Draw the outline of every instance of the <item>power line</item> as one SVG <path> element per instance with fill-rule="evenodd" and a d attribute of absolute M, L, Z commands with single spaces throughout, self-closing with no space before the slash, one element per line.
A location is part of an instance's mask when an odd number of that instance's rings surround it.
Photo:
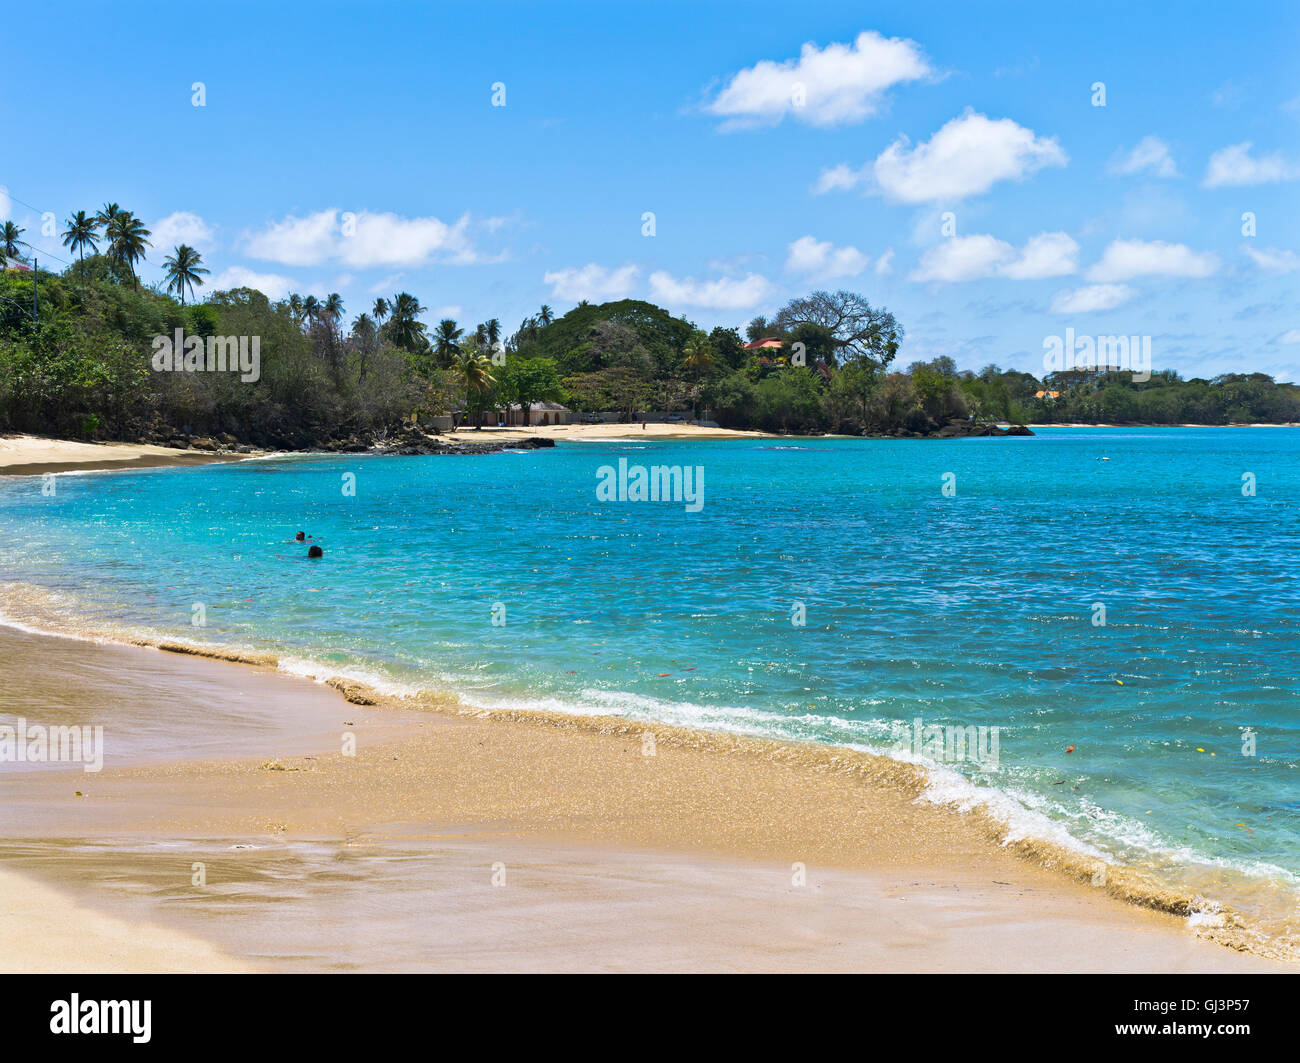
<path fill-rule="evenodd" d="M 72 266 L 77 264 L 64 259 L 58 255 L 37 247 L 28 241 L 20 241 L 34 251 L 60 262 L 68 266 Z M 56 218 L 58 213 L 43 211 L 38 208 L 14 195 L 7 187 L 5 191 L 9 199 L 22 205 L 42 216 L 47 213 L 53 214 Z"/>

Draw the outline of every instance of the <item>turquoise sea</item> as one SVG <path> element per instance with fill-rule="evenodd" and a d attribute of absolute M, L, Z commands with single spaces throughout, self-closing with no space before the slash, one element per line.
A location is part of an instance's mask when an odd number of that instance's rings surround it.
<path fill-rule="evenodd" d="M 1300 645 L 1295 580 L 1300 568 L 1300 431 L 1282 428 L 1183 429 L 1044 428 L 1033 437 L 944 441 L 778 440 L 571 442 L 550 450 L 456 457 L 280 456 L 229 465 L 57 476 L 0 482 L 0 580 L 9 621 L 158 635 L 277 652 L 284 667 L 318 675 L 346 673 L 394 688 L 454 689 L 471 703 L 607 714 L 928 758 L 910 742 L 917 725 L 997 728 L 997 761 L 940 763 L 930 798 L 985 806 L 1022 834 L 1041 836 L 1154 873 L 1250 912 L 1283 938 L 1293 933 L 1300 868 Z M 704 503 L 598 501 L 600 469 L 620 464 L 702 469 Z M 301 528 L 323 546 L 325 558 L 310 563 L 292 535 Z"/>

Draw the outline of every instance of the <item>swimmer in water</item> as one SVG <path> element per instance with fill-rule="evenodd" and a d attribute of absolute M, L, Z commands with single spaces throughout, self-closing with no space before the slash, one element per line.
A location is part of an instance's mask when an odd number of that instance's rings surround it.
<path fill-rule="evenodd" d="M 305 541 L 305 533 L 302 531 L 298 531 L 295 537 L 295 541 L 300 542 Z"/>
<path fill-rule="evenodd" d="M 307 557 L 310 559 L 323 558 L 323 553 L 322 548 L 318 545 L 312 545 L 309 549 Z"/>

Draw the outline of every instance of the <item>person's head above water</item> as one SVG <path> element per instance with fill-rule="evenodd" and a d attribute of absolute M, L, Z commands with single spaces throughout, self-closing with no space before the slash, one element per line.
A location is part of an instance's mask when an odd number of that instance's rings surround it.
<path fill-rule="evenodd" d="M 302 531 L 298 531 L 295 536 L 295 540 L 300 542 L 305 540 L 305 533 Z"/>
<path fill-rule="evenodd" d="M 321 558 L 323 554 L 322 548 L 318 545 L 312 545 L 309 549 L 308 554 L 308 558 Z"/>

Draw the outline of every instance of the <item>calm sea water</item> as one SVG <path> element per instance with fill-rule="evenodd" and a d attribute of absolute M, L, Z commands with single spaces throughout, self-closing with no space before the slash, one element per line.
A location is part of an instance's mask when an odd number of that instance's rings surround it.
<path fill-rule="evenodd" d="M 949 763 L 938 785 L 991 802 L 1008 820 L 1120 859 L 1190 876 L 1245 875 L 1277 892 L 1294 889 L 1300 875 L 1300 657 L 1294 578 L 1300 569 L 1300 430 L 1264 429 L 1043 429 L 1033 438 L 915 441 L 833 440 L 567 443 L 548 451 L 467 457 L 288 457 L 188 469 L 57 476 L 52 498 L 34 477 L 0 483 L 0 580 L 59 592 L 70 625 L 100 624 L 279 652 L 309 671 L 346 672 L 395 686 L 457 689 L 472 703 L 595 712 L 888 751 L 913 724 L 998 727 L 998 764 Z M 641 464 L 703 468 L 705 505 L 597 501 L 598 468 Z M 324 560 L 310 563 L 292 534 L 302 528 L 324 546 Z"/>

